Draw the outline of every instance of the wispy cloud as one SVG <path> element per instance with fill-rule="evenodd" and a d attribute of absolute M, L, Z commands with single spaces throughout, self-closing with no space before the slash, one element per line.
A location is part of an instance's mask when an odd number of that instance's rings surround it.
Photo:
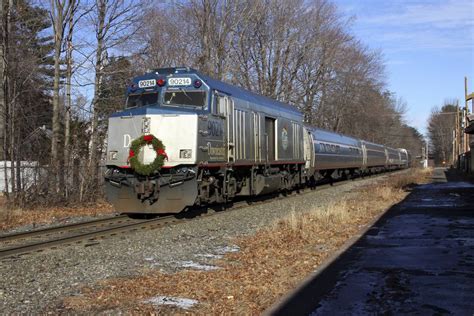
<path fill-rule="evenodd" d="M 391 51 L 430 49 L 472 49 L 474 45 L 474 0 L 451 0 L 447 1 L 420 2 L 398 1 L 388 6 L 384 6 L 357 17 L 357 26 L 362 32 L 366 33 L 382 47 Z M 374 34 L 373 29 L 379 30 Z"/>
<path fill-rule="evenodd" d="M 382 51 L 387 69 L 389 89 L 405 99 L 409 106 L 406 117 L 409 124 L 426 134 L 426 125 L 432 105 L 439 104 L 448 96 L 459 98 L 464 97 L 463 82 L 463 77 L 474 72 L 474 0 L 334 0 L 345 16 L 356 16 L 352 30 L 356 36 L 373 49 Z"/>
<path fill-rule="evenodd" d="M 412 26 L 429 25 L 438 28 L 462 28 L 468 26 L 474 26 L 474 2 L 471 0 L 452 0 L 448 1 L 443 1 L 432 3 L 428 3 L 408 4 L 399 6 L 400 12 L 396 13 L 392 13 L 364 18 L 362 22 L 369 23 L 382 24 L 396 26 L 402 26 L 407 27 Z"/>

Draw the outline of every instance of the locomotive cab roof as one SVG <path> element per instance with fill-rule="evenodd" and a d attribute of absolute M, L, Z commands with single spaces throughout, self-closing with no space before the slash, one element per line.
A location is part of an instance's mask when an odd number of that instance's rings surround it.
<path fill-rule="evenodd" d="M 162 90 L 169 91 L 186 91 L 198 89 L 204 91 L 211 91 L 215 90 L 222 94 L 235 97 L 242 100 L 268 107 L 278 110 L 291 113 L 298 116 L 302 114 L 297 108 L 291 105 L 271 99 L 253 92 L 227 83 L 213 78 L 202 73 L 193 68 L 185 67 L 171 67 L 169 68 L 163 68 L 155 69 L 140 76 L 134 77 L 131 84 L 127 90 L 127 95 L 139 95 L 156 92 L 161 93 Z M 182 85 L 176 85 L 172 79 L 184 78 L 188 81 Z M 140 85 L 141 82 L 145 82 L 148 80 L 154 81 L 154 85 L 146 86 L 146 84 Z M 156 104 L 144 104 L 147 105 L 157 105 Z"/>

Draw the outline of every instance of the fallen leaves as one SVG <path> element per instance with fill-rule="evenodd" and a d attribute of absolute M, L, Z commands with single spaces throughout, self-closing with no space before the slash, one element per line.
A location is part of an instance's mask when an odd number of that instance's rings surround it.
<path fill-rule="evenodd" d="M 105 202 L 100 202 L 84 206 L 68 207 L 56 207 L 44 208 L 26 209 L 4 210 L 0 210 L 0 229 L 5 230 L 25 225 L 30 225 L 47 224 L 55 222 L 61 222 L 74 217 L 85 216 L 95 216 L 115 213 L 111 205 Z"/>
<path fill-rule="evenodd" d="M 322 208 L 309 208 L 300 213 L 291 212 L 288 217 L 275 223 L 269 227 L 258 231 L 255 235 L 238 238 L 234 241 L 241 251 L 226 253 L 224 257 L 213 261 L 220 269 L 208 271 L 185 270 L 172 274 L 165 274 L 154 270 L 142 276 L 134 278 L 111 279 L 100 282 L 92 288 L 88 287 L 82 289 L 82 295 L 66 298 L 62 304 L 71 312 L 91 313 L 107 310 L 120 310 L 128 314 L 159 313 L 187 314 L 189 311 L 166 305 L 156 306 L 145 303 L 147 298 L 159 296 L 186 298 L 199 301 L 190 311 L 194 314 L 260 314 L 283 295 L 297 286 L 300 282 L 350 238 L 357 235 L 362 227 L 370 223 L 372 219 L 407 195 L 400 188 L 414 182 L 415 177 L 424 178 L 418 175 L 409 175 L 410 179 L 399 178 L 393 183 L 388 182 L 367 187 L 360 191 L 357 197 L 349 200 L 343 198 Z"/>

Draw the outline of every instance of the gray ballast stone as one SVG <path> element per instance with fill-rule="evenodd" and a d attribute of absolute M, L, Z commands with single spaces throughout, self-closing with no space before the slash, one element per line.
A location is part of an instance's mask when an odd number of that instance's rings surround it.
<path fill-rule="evenodd" d="M 212 267 L 215 256 L 231 251 L 239 251 L 232 242 L 233 238 L 255 233 L 259 229 L 265 227 L 293 211 L 297 212 L 335 202 L 343 198 L 357 195 L 353 189 L 378 180 L 372 178 L 354 182 L 350 181 L 342 185 L 301 195 L 297 195 L 282 199 L 277 199 L 267 203 L 254 205 L 229 212 L 222 212 L 216 215 L 191 220 L 175 225 L 107 238 L 96 244 L 86 247 L 82 244 L 27 255 L 13 259 L 5 259 L 0 262 L 0 309 L 4 314 L 25 313 L 39 313 L 59 309 L 61 299 L 67 296 L 79 295 L 81 287 L 85 285 L 93 286 L 97 281 L 108 278 L 139 275 L 147 270 L 156 269 L 166 273 L 172 273 L 192 264 L 184 264 L 191 262 L 196 266 Z"/>

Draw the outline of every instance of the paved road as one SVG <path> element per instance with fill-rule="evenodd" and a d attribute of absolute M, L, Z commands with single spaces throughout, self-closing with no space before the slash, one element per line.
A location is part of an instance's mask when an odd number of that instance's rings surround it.
<path fill-rule="evenodd" d="M 287 313 L 290 309 L 306 315 L 308 311 L 314 315 L 361 314 L 470 315 L 474 315 L 474 184 L 463 181 L 460 175 L 441 169 L 434 169 L 434 183 L 418 187 L 401 203 L 393 208 L 362 238 L 319 276 L 315 278 L 300 297 L 305 297 L 305 302 L 295 301 L 279 312 Z M 304 304 L 305 308 L 296 308 Z"/>

